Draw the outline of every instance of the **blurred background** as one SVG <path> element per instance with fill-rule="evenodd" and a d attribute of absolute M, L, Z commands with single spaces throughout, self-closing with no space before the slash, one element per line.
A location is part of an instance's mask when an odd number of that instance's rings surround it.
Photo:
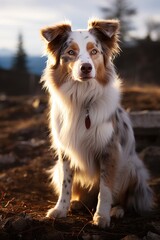
<path fill-rule="evenodd" d="M 115 60 L 115 64 L 120 75 L 125 82 L 130 85 L 134 84 L 138 85 L 149 84 L 160 84 L 160 21 L 160 0 L 137 0 L 133 1 L 129 0 L 84 0 L 78 1 L 70 0 L 66 1 L 46 0 L 0 0 L 0 93 L 10 95 L 36 94 L 40 92 L 39 78 L 45 66 L 46 58 L 43 54 L 43 43 L 39 33 L 40 29 L 48 25 L 52 25 L 67 19 L 71 20 L 73 29 L 80 28 L 87 28 L 87 22 L 90 17 L 109 18 L 118 18 L 121 23 L 121 47 L 122 51 L 119 57 Z"/>

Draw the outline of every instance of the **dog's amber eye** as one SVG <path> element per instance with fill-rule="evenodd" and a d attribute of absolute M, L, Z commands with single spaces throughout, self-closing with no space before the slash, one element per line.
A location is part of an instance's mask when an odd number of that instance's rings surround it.
<path fill-rule="evenodd" d="M 94 48 L 91 52 L 91 55 L 96 55 L 98 51 L 95 49 Z"/>
<path fill-rule="evenodd" d="M 75 52 L 73 50 L 69 50 L 68 53 L 70 55 L 75 55 Z"/>

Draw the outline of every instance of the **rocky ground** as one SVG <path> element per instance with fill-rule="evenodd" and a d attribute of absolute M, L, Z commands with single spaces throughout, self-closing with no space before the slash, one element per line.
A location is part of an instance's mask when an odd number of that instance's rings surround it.
<path fill-rule="evenodd" d="M 21 239 L 26 240 L 75 239 L 79 239 L 87 240 L 92 239 L 97 240 L 102 239 L 119 240 L 117 239 L 132 240 L 142 239 L 147 240 L 160 239 L 160 146 L 158 141 L 153 145 L 153 138 L 150 139 L 150 145 L 141 149 L 141 156 L 151 172 L 152 177 L 150 183 L 155 192 L 157 205 L 152 213 L 144 216 L 139 216 L 128 213 L 122 220 L 113 220 L 109 229 L 102 230 L 97 228 L 91 224 L 92 213 L 85 208 L 75 213 L 69 213 L 67 219 L 61 219 L 51 220 L 45 218 L 45 214 L 48 209 L 55 204 L 56 198 L 52 190 L 49 185 L 48 175 L 46 171 L 51 167 L 54 160 L 54 155 L 49 148 L 49 141 L 47 123 L 47 98 L 43 96 L 29 97 L 9 97 L 1 96 L 0 99 L 0 240 L 13 240 Z M 124 91 L 123 105 L 130 111 L 150 109 L 148 110 L 160 110 L 160 90 L 156 89 L 130 88 Z"/>

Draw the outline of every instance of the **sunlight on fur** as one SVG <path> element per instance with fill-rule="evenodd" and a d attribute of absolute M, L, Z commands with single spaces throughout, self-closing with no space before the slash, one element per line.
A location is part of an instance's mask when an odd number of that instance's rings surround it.
<path fill-rule="evenodd" d="M 135 140 L 130 120 L 126 112 L 121 106 L 121 82 L 116 73 L 113 63 L 113 59 L 119 52 L 118 38 L 119 34 L 119 24 L 118 20 L 105 20 L 93 19 L 88 21 L 88 29 L 72 31 L 71 24 L 66 22 L 42 29 L 41 34 L 46 46 L 46 52 L 48 56 L 48 60 L 46 68 L 42 77 L 42 81 L 50 96 L 50 111 L 49 115 L 50 131 L 53 149 L 57 152 L 58 159 L 51 170 L 52 182 L 54 189 L 58 196 L 57 204 L 47 212 L 47 217 L 53 218 L 62 217 L 66 217 L 70 206 L 71 199 L 78 200 L 90 209 L 95 208 L 95 212 L 93 216 L 93 224 L 97 225 L 102 228 L 110 226 L 111 217 L 122 218 L 126 210 L 135 210 L 138 214 L 151 210 L 153 205 L 153 194 L 148 182 L 149 178 L 149 174 L 143 163 L 139 158 L 135 150 Z"/>

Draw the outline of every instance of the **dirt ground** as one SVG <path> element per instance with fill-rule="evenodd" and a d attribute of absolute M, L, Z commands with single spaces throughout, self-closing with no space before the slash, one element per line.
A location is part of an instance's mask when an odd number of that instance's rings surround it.
<path fill-rule="evenodd" d="M 75 213 L 69 213 L 67 219 L 61 219 L 51 220 L 45 218 L 46 211 L 55 204 L 56 200 L 54 193 L 49 185 L 48 175 L 46 171 L 52 166 L 54 159 L 54 153 L 50 150 L 49 135 L 47 124 L 47 98 L 43 96 L 29 97 L 10 97 L 0 96 L 0 240 L 15 240 L 19 239 L 30 240 L 71 239 L 81 239 L 85 240 L 92 239 L 107 239 L 111 240 L 126 239 L 143 239 L 145 240 L 160 239 L 160 170 L 154 169 L 154 163 L 151 163 L 152 175 L 151 184 L 155 192 L 157 200 L 157 205 L 153 212 L 144 216 L 139 216 L 128 213 L 122 220 L 112 220 L 110 228 L 103 230 L 97 228 L 91 224 L 92 216 L 93 213 L 83 209 Z M 123 104 L 128 111 L 139 110 L 160 110 L 160 88 L 151 89 L 127 88 L 124 92 Z"/>

